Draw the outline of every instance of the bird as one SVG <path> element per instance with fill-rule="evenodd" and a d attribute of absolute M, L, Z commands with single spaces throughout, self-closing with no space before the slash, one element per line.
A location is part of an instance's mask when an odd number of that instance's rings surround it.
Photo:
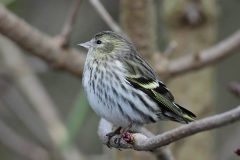
<path fill-rule="evenodd" d="M 96 34 L 89 42 L 78 44 L 88 50 L 83 71 L 82 83 L 85 93 L 90 105 L 97 115 L 112 123 L 113 125 L 119 127 L 114 131 L 106 135 L 110 137 L 121 132 L 119 131 L 123 128 L 123 134 L 132 128 L 140 127 L 146 124 L 153 123 L 163 120 L 169 120 L 179 122 L 185 124 L 191 122 L 196 118 L 195 114 L 176 103 L 173 95 L 167 87 L 158 77 L 152 68 L 140 55 L 132 43 L 123 35 L 110 31 L 103 31 Z"/>

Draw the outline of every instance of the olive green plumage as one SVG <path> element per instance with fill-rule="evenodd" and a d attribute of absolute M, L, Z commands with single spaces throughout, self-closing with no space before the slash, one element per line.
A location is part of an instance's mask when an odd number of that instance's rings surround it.
<path fill-rule="evenodd" d="M 118 126 L 125 127 L 131 125 L 141 125 L 158 121 L 159 120 L 171 120 L 183 123 L 187 123 L 193 121 L 196 116 L 191 112 L 176 103 L 172 94 L 163 82 L 160 81 L 149 64 L 140 57 L 135 48 L 127 39 L 122 36 L 110 31 L 106 31 L 96 34 L 93 39 L 88 42 L 81 44 L 84 47 L 88 49 L 88 53 L 84 67 L 83 80 L 83 86 L 91 106 L 98 115 Z"/>

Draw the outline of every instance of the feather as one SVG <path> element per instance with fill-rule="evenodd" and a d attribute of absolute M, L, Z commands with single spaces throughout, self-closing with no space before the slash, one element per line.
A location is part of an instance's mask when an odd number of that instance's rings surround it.
<path fill-rule="evenodd" d="M 150 98 L 158 104 L 161 113 L 168 118 L 175 121 L 187 123 L 188 122 L 193 121 L 196 116 L 191 112 L 184 108 L 174 102 L 174 98 L 170 91 L 167 88 L 165 84 L 160 81 L 154 80 L 149 78 L 143 77 L 134 78 L 130 77 L 126 77 L 126 80 L 136 89 L 140 90 L 150 97 Z M 157 111 L 156 114 L 158 114 Z"/>

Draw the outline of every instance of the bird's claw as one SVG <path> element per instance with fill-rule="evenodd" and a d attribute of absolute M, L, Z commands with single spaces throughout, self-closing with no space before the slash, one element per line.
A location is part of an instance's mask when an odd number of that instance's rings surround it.
<path fill-rule="evenodd" d="M 124 132 L 121 137 L 123 140 L 129 144 L 133 144 L 134 142 L 134 136 L 133 138 L 132 133 L 128 132 Z"/>
<path fill-rule="evenodd" d="M 114 139 L 114 143 L 118 145 L 119 148 L 120 144 L 122 137 L 120 137 L 122 136 L 118 137 Z"/>
<path fill-rule="evenodd" d="M 108 138 L 108 140 L 106 144 L 108 148 L 111 148 L 112 147 L 110 142 L 112 137 L 116 136 L 114 135 L 119 135 L 114 139 L 114 143 L 118 145 L 119 147 L 121 143 L 122 138 L 126 143 L 131 144 L 135 143 L 134 142 L 134 136 L 133 138 L 132 133 L 126 130 L 124 130 L 121 134 L 120 131 L 121 128 L 119 128 L 114 131 L 107 134 L 106 135 Z"/>
<path fill-rule="evenodd" d="M 108 148 L 112 148 L 111 147 L 110 141 L 111 139 L 115 134 L 112 132 L 105 135 L 109 138 L 108 139 L 106 144 Z"/>
<path fill-rule="evenodd" d="M 106 135 L 108 138 L 108 140 L 106 144 L 108 148 L 111 148 L 112 146 L 110 142 L 112 138 L 113 137 L 117 134 L 108 134 Z M 114 138 L 114 143 L 118 145 L 119 147 L 120 145 L 120 144 L 122 137 L 120 134 L 119 137 Z"/>
<path fill-rule="evenodd" d="M 110 141 L 113 136 L 120 134 L 121 127 L 118 128 L 114 131 L 107 134 L 106 135 L 108 138 L 108 140 L 106 144 L 108 148 L 112 148 L 111 147 Z"/>

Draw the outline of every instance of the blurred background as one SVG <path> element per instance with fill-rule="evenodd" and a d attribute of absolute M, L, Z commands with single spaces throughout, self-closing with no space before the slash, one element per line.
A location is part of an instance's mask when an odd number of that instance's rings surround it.
<path fill-rule="evenodd" d="M 44 61 L 37 57 L 27 54 L 6 38 L 0 34 L 0 160 L 51 159 L 66 159 L 60 154 L 71 154 L 70 159 L 78 158 L 93 159 L 147 159 L 145 158 L 156 159 L 151 153 L 144 152 L 140 154 L 136 152 L 111 150 L 102 145 L 97 135 L 99 118 L 93 112 L 89 106 L 82 89 L 80 78 L 67 73 L 55 70 Z M 209 47 L 229 36 L 240 28 L 239 16 L 240 12 L 240 0 L 175 0 L 169 1 L 165 0 L 151 0 L 143 2 L 148 8 L 141 7 L 141 2 L 134 1 L 130 3 L 136 3 L 137 17 L 142 13 L 150 17 L 142 24 L 128 17 L 132 6 L 125 0 L 102 0 L 103 5 L 111 15 L 130 36 L 143 55 L 147 57 L 152 53 L 156 54 L 167 49 L 170 43 L 178 44 L 169 58 L 174 59 L 189 53 L 200 51 Z M 195 71 L 166 81 L 179 103 L 193 111 L 200 118 L 231 109 L 239 104 L 239 97 L 234 96 L 229 90 L 229 84 L 234 81 L 240 81 L 240 54 L 236 54 L 215 65 L 199 71 Z M 220 160 L 235 160 L 240 159 L 234 153 L 234 149 L 240 146 L 240 122 L 229 126 L 209 132 L 198 134 L 170 145 L 176 159 L 187 160 L 199 159 Z M 73 0 L 0 0 L 5 6 L 28 23 L 49 35 L 54 36 L 59 34 L 73 4 Z M 88 0 L 82 0 L 70 41 L 70 47 L 81 49 L 77 44 L 88 40 L 97 32 L 110 29 L 102 19 Z M 153 132 L 158 133 L 180 125 L 172 122 L 160 122 L 156 125 L 149 125 Z M 141 33 L 141 26 L 145 32 L 140 37 L 146 38 L 146 42 L 138 42 L 139 37 L 135 36 L 132 30 L 138 30 L 138 26 Z M 15 67 L 14 72 L 11 70 Z"/>

